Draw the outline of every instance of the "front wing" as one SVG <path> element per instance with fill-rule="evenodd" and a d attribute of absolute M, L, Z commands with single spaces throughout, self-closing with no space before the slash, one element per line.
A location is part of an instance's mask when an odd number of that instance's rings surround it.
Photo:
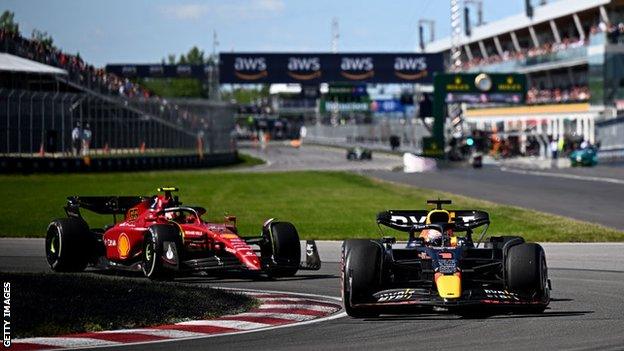
<path fill-rule="evenodd" d="M 441 298 L 436 291 L 432 291 L 428 289 L 416 288 L 399 288 L 379 291 L 373 294 L 370 301 L 359 303 L 354 303 L 353 307 L 364 306 L 403 306 L 407 305 L 422 306 L 455 307 L 481 305 L 487 305 L 506 306 L 510 307 L 517 306 L 545 305 L 549 302 L 549 296 L 532 296 L 511 292 L 505 290 L 476 288 L 464 290 L 461 297 L 452 299 Z"/>

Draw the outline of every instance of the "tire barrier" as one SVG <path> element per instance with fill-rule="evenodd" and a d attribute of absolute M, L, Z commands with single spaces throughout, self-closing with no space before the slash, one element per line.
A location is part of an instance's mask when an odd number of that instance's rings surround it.
<path fill-rule="evenodd" d="M 81 158 L 57 158 L 35 157 L 0 157 L 0 174 L 11 174 L 20 173 L 24 174 L 39 173 L 109 172 L 126 171 L 138 171 L 168 169 L 182 169 L 207 168 L 234 164 L 238 162 L 238 152 L 228 153 L 205 155 L 201 158 L 196 154 L 169 156 L 141 156 Z"/>

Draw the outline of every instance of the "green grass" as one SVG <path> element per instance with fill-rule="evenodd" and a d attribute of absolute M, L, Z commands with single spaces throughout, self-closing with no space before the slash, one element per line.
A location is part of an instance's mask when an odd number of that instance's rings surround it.
<path fill-rule="evenodd" d="M 480 209 L 490 212 L 492 222 L 489 233 L 494 234 L 517 234 L 525 236 L 528 241 L 624 241 L 624 233 L 597 225 L 533 211 L 440 192 L 381 182 L 357 175 L 339 172 L 241 173 L 193 170 L 134 173 L 51 175 L 12 176 L 0 176 L 0 194 L 5 203 L 0 221 L 0 236 L 43 236 L 46 226 L 52 218 L 63 216 L 65 197 L 71 195 L 115 195 L 152 194 L 157 186 L 176 185 L 180 187 L 180 199 L 187 205 L 202 205 L 208 209 L 207 218 L 221 220 L 226 213 L 237 215 L 241 234 L 257 234 L 264 220 L 273 217 L 294 222 L 302 238 L 323 239 L 342 239 L 351 237 L 376 238 L 381 236 L 374 220 L 377 212 L 386 209 L 413 209 L 424 208 L 426 199 L 439 197 L 452 199 L 455 204 L 449 208 Z M 88 223 L 100 226 L 110 222 L 110 216 L 96 218 L 89 216 Z M 405 234 L 395 232 L 399 239 Z M 394 232 L 387 228 L 386 235 Z"/>
<path fill-rule="evenodd" d="M 0 272 L 1 281 L 11 283 L 11 324 L 14 338 L 59 335 L 64 334 L 168 324 L 188 320 L 205 319 L 227 314 L 241 313 L 257 305 L 257 301 L 245 295 L 220 290 L 177 283 L 152 282 L 142 278 L 133 278 L 125 277 L 121 279 L 87 274 L 46 274 L 6 273 Z"/>
<path fill-rule="evenodd" d="M 265 163 L 266 162 L 261 159 L 243 153 L 239 153 L 238 156 L 238 163 L 233 166 L 242 167 L 250 167 L 265 164 Z"/>

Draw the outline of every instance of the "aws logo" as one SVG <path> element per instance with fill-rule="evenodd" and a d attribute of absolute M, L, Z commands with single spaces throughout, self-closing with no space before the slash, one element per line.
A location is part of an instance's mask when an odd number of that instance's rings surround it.
<path fill-rule="evenodd" d="M 427 76 L 428 74 L 426 61 L 425 57 L 396 57 L 394 64 L 394 72 L 395 76 L 405 80 L 417 80 Z"/>
<path fill-rule="evenodd" d="M 372 57 L 343 57 L 340 64 L 341 71 L 341 75 L 346 78 L 350 80 L 361 80 L 370 78 L 374 76 L 374 63 Z"/>
<path fill-rule="evenodd" d="M 235 74 L 239 79 L 248 80 L 257 80 L 267 76 L 268 74 L 266 61 L 264 57 L 236 57 L 234 63 Z"/>
<path fill-rule="evenodd" d="M 319 57 L 289 57 L 288 62 L 287 68 L 288 70 L 287 74 L 291 77 L 298 80 L 309 80 L 321 77 L 321 66 Z"/>

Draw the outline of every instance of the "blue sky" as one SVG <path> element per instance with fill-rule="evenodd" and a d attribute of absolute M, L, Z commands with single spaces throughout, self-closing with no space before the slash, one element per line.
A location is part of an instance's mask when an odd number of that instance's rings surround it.
<path fill-rule="evenodd" d="M 375 1 L 353 0 L 233 0 L 226 1 L 206 0 L 173 1 L 151 0 L 102 0 L 98 1 L 60 0 L 1 0 L 0 11 L 9 10 L 14 11 L 23 33 L 29 35 L 34 27 L 52 34 L 56 45 L 71 53 L 79 52 L 89 62 L 99 66 L 108 63 L 143 63 L 158 62 L 169 53 L 184 53 L 195 44 L 207 52 L 212 52 L 212 32 L 217 31 L 220 44 L 217 51 L 303 51 L 328 52 L 330 48 L 332 18 L 338 18 L 340 31 L 339 51 L 369 51 L 376 52 L 399 51 L 414 51 L 417 45 L 417 23 L 420 18 L 434 19 L 436 23 L 436 37 L 440 38 L 450 33 L 449 0 L 397 0 Z M 484 19 L 489 22 L 523 11 L 524 0 L 484 0 Z"/>

